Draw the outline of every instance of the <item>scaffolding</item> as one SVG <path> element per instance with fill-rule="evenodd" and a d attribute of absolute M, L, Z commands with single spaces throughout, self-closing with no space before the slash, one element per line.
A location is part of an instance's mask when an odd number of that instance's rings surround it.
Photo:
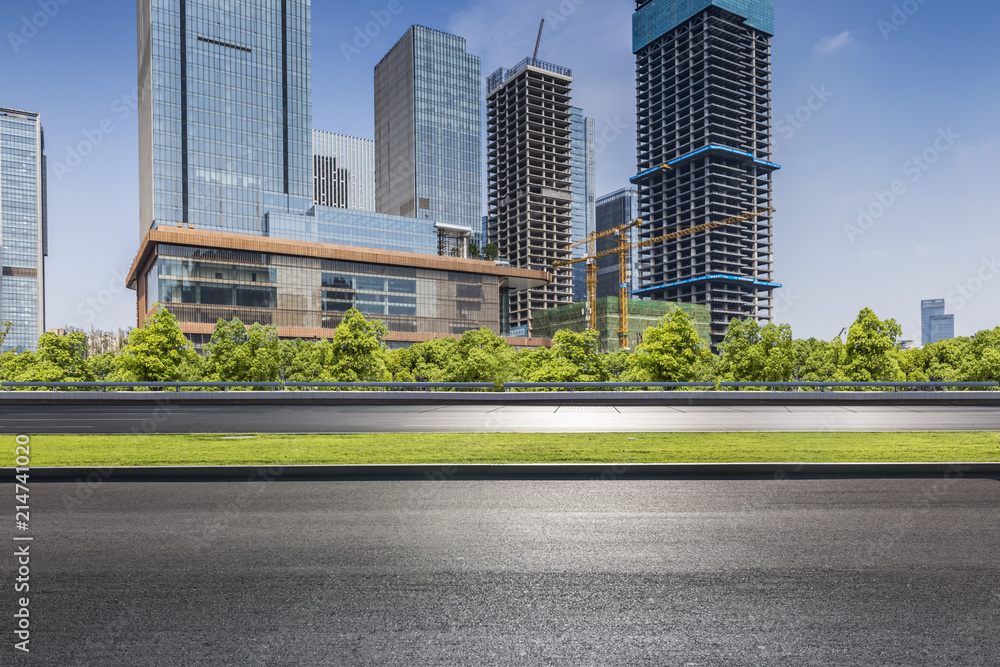
<path fill-rule="evenodd" d="M 646 329 L 658 325 L 660 319 L 676 307 L 683 311 L 692 321 L 698 334 L 708 343 L 710 339 L 711 321 L 710 309 L 705 305 L 628 299 L 628 347 L 632 349 L 641 342 Z M 532 330 L 534 337 L 551 338 L 561 329 L 579 333 L 589 329 L 585 303 L 574 303 L 532 313 Z M 619 334 L 621 328 L 619 297 L 605 297 L 596 300 L 596 329 L 599 334 L 601 352 L 613 352 L 618 350 L 620 345 Z"/>

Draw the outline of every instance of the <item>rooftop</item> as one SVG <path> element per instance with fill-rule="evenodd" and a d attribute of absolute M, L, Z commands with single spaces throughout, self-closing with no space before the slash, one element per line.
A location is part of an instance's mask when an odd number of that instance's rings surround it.
<path fill-rule="evenodd" d="M 531 57 L 527 57 L 511 69 L 498 68 L 487 80 L 487 91 L 492 92 L 523 71 L 530 67 L 548 72 L 571 79 L 572 77 L 572 70 L 561 66 L 539 60 Z"/>

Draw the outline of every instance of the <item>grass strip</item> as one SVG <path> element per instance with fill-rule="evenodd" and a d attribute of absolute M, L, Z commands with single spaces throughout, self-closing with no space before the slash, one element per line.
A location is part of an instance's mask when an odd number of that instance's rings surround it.
<path fill-rule="evenodd" d="M 231 435 L 206 434 L 184 435 L 37 435 L 30 438 L 30 467 L 65 466 L 262 465 L 325 464 L 556 463 L 851 462 L 1000 462 L 1000 432 L 914 432 L 910 433 L 717 433 L 477 434 Z M 5 444 L 1 466 L 14 466 L 15 436 L 2 436 Z"/>

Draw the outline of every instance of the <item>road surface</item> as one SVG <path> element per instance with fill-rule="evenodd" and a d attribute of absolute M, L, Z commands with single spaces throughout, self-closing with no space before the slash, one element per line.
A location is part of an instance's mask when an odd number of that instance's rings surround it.
<path fill-rule="evenodd" d="M 1000 482 L 986 479 L 936 480 L 441 482 L 34 483 L 31 498 L 31 654 L 13 659 L 11 614 L 7 612 L 2 664 L 89 665 L 531 665 L 994 665 L 1000 650 L 1000 522 Z M 13 558 L 4 555 L 4 608 L 13 612 Z"/>

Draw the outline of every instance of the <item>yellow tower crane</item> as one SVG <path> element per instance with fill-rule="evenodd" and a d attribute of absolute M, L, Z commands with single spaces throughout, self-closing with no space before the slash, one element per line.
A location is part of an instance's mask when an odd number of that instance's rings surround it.
<path fill-rule="evenodd" d="M 734 224 L 763 215 L 774 212 L 774 208 L 763 208 L 737 216 L 684 229 L 633 243 L 629 241 L 625 232 L 631 228 L 641 226 L 643 221 L 638 219 L 602 232 L 592 232 L 586 238 L 568 245 L 563 249 L 568 251 L 577 246 L 588 244 L 588 253 L 583 257 L 552 262 L 554 267 L 566 266 L 587 261 L 587 292 L 588 328 L 596 331 L 597 325 L 596 308 L 597 260 L 606 256 L 619 254 L 619 307 L 620 325 L 618 333 L 621 349 L 628 349 L 628 301 L 630 296 L 627 287 L 627 254 L 630 250 L 645 247 Z M 618 238 L 618 246 L 600 252 L 596 252 L 596 240 L 613 235 Z"/>

